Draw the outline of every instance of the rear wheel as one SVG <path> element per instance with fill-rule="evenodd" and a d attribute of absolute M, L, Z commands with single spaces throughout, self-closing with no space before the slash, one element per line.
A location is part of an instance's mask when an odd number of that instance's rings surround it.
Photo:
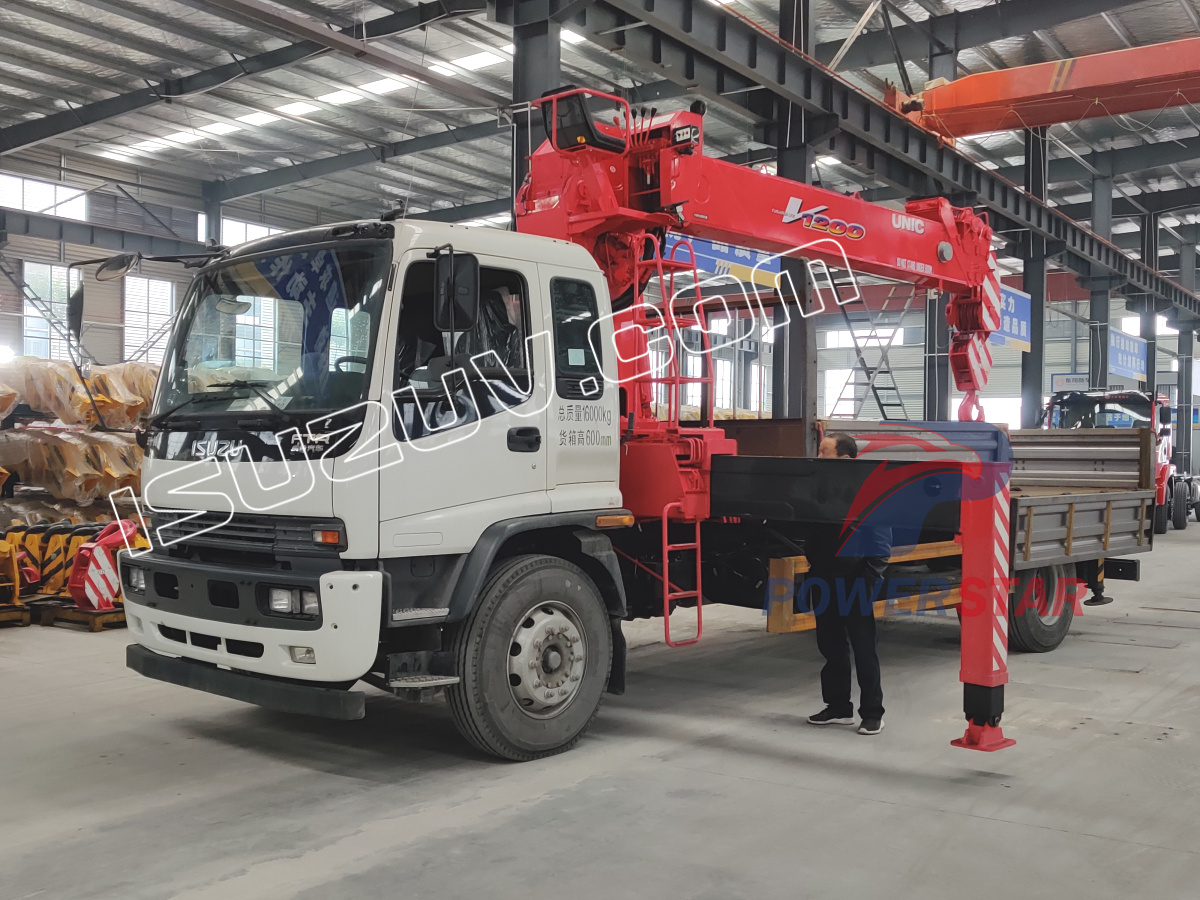
<path fill-rule="evenodd" d="M 1174 487 L 1171 499 L 1172 523 L 1176 530 L 1183 530 L 1187 527 L 1189 514 L 1189 505 L 1188 486 L 1182 482 L 1177 482 Z"/>
<path fill-rule="evenodd" d="M 1165 534 L 1168 530 L 1170 522 L 1170 514 L 1169 497 L 1168 502 L 1161 504 L 1157 504 L 1154 509 L 1153 518 L 1153 530 L 1155 534 Z"/>
<path fill-rule="evenodd" d="M 1076 576 L 1075 564 L 1067 564 L 1027 570 L 1023 572 L 1015 591 L 1010 597 L 1009 620 L 1009 644 L 1012 649 L 1030 652 L 1048 652 L 1061 644 L 1070 629 L 1074 614 L 1072 587 L 1068 582 Z"/>
<path fill-rule="evenodd" d="M 598 711 L 607 683 L 612 657 L 612 637 L 607 611 L 597 586 L 578 566 L 557 557 L 523 554 L 497 563 L 472 614 L 457 626 L 451 642 L 462 681 L 447 690 L 449 706 L 459 732 L 482 751 L 510 760 L 531 760 L 566 750 L 578 741 Z"/>

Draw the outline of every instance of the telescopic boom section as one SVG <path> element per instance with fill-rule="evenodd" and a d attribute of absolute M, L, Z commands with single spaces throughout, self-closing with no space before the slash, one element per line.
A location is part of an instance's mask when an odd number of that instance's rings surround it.
<path fill-rule="evenodd" d="M 606 274 L 615 309 L 622 307 L 649 276 L 644 235 L 664 236 L 667 231 L 757 249 L 777 257 L 792 256 L 835 268 L 894 279 L 951 294 L 947 315 L 954 332 L 950 360 L 957 387 L 967 395 L 958 418 L 983 418 L 976 393 L 985 386 L 992 363 L 986 337 L 999 326 L 999 281 L 991 246 L 992 228 L 971 209 L 954 208 L 944 197 L 910 201 L 904 212 L 704 156 L 702 111 L 680 111 L 660 116 L 636 114 L 622 98 L 583 90 L 565 90 L 538 100 L 550 138 L 530 158 L 529 173 L 516 198 L 517 230 L 576 242 L 589 250 Z M 817 301 L 798 314 L 822 311 L 823 303 L 818 279 Z M 787 290 L 779 290 L 780 302 L 798 302 Z"/>

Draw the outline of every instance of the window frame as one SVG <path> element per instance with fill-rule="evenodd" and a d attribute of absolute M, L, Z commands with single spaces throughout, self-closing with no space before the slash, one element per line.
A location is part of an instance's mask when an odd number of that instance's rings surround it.
<path fill-rule="evenodd" d="M 464 355 L 459 364 L 468 376 L 469 389 L 476 406 L 468 410 L 453 425 L 417 435 L 413 440 L 450 433 L 465 426 L 474 425 L 528 402 L 533 397 L 536 385 L 535 361 L 529 345 L 532 323 L 532 297 L 529 277 L 522 271 L 499 264 L 492 264 L 480 259 L 481 282 L 486 281 L 485 273 L 499 273 L 507 280 L 519 282 L 522 301 L 522 352 L 525 357 L 527 384 L 522 397 L 516 404 L 498 409 L 488 409 L 482 417 L 478 413 L 478 404 L 484 397 L 494 405 L 495 399 L 471 364 L 469 356 Z M 411 274 L 418 266 L 434 266 L 422 256 L 411 259 L 405 268 L 394 296 L 399 312 L 393 334 L 392 355 L 391 403 L 392 433 L 396 440 L 403 443 L 410 439 L 402 421 L 407 417 L 398 409 L 396 394 L 403 389 L 402 400 L 406 405 L 411 404 L 413 395 L 408 389 L 410 373 L 402 372 L 397 359 L 405 310 L 405 296 Z M 427 412 L 430 404 L 444 402 L 446 397 L 444 389 L 438 388 L 437 397 L 422 403 L 422 409 Z M 469 330 L 456 330 L 454 340 L 458 341 Z M 439 332 L 444 343 L 450 332 Z M 446 358 L 433 355 L 428 360 Z"/>
<path fill-rule="evenodd" d="M 144 344 L 164 323 L 172 320 L 175 313 L 177 285 L 173 280 L 132 275 L 122 279 L 122 358 L 128 360 L 133 352 L 141 348 Z M 144 335 L 140 340 L 132 341 L 129 338 L 131 328 L 130 287 L 137 282 L 146 282 L 144 308 L 136 312 L 137 318 L 145 320 L 133 323 L 133 330 Z M 166 284 L 169 289 L 168 312 L 165 321 L 152 321 L 151 300 L 151 293 L 153 284 Z M 169 341 L 169 333 L 164 333 L 157 344 L 149 347 L 144 357 L 144 361 L 161 366 Z"/>
<path fill-rule="evenodd" d="M 588 349 L 594 355 L 595 371 L 577 375 L 561 372 L 558 363 L 558 349 L 560 345 L 560 325 L 565 323 L 559 321 L 558 297 L 556 286 L 561 282 L 568 282 L 584 286 L 590 293 L 594 323 L 602 320 L 598 295 L 594 285 L 585 278 L 560 275 L 554 275 L 549 280 L 548 295 L 553 331 L 553 356 L 555 391 L 556 396 L 562 399 L 572 400 L 597 401 L 603 398 L 605 391 L 603 345 L 598 348 L 594 347 L 590 339 L 590 324 L 589 329 Z M 597 387 L 595 393 L 584 395 L 582 385 L 589 378 L 593 379 Z M 564 384 L 572 384 L 576 387 L 576 392 L 564 391 Z"/>
<path fill-rule="evenodd" d="M 23 355 L 49 360 L 72 361 L 69 343 L 58 336 L 50 322 L 22 296 L 21 330 Z M 72 290 L 80 284 L 82 277 L 80 269 L 57 263 L 45 263 L 34 260 L 23 260 L 22 265 L 22 279 L 33 293 L 37 294 L 30 283 L 29 266 L 40 266 L 48 269 L 52 296 L 48 298 L 38 295 L 64 323 L 67 316 L 67 301 Z M 55 269 L 66 270 L 67 296 L 60 300 L 53 299 Z M 30 341 L 46 342 L 46 355 L 30 351 Z M 45 328 L 45 333 L 31 333 L 30 323 L 35 323 L 38 330 Z M 55 355 L 56 348 L 61 349 L 61 355 Z"/>

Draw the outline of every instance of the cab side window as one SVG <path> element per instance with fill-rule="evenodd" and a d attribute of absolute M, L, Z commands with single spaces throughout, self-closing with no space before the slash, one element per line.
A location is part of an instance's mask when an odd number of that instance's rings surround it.
<path fill-rule="evenodd" d="M 581 280 L 556 277 L 550 281 L 550 293 L 554 325 L 555 375 L 557 395 L 565 399 L 599 399 L 603 394 L 602 360 L 599 355 L 599 334 L 592 332 L 592 325 L 600 319 L 595 291 L 589 283 Z M 598 345 L 595 349 L 592 345 L 593 337 Z"/>
<path fill-rule="evenodd" d="M 489 267 L 480 268 L 480 309 L 473 327 L 452 333 L 436 330 L 433 314 L 434 262 L 421 260 L 408 267 L 402 292 L 394 374 L 394 433 L 399 440 L 412 439 L 472 423 L 517 406 L 529 398 L 533 381 L 526 339 L 529 329 L 529 299 L 525 281 L 518 272 Z"/>

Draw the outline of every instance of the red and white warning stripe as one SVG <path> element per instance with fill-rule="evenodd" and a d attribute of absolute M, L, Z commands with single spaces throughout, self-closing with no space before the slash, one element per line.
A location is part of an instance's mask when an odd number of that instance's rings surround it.
<path fill-rule="evenodd" d="M 998 267 L 994 253 L 989 253 L 988 261 L 989 270 L 982 283 L 981 300 L 981 321 L 983 328 L 990 332 L 998 330 L 1001 322 L 1001 302 L 1000 279 Z"/>
<path fill-rule="evenodd" d="M 120 595 L 119 580 L 115 564 L 109 553 L 101 547 L 95 547 L 83 562 L 86 567 L 84 578 L 84 599 L 95 609 L 113 609 L 113 601 Z"/>
<path fill-rule="evenodd" d="M 992 672 L 1006 670 L 1008 635 L 1009 520 L 1010 510 L 1009 486 L 1006 479 L 1002 484 L 998 485 L 993 497 L 993 531 L 992 535 L 993 549 L 992 581 L 993 611 L 992 619 L 993 637 Z"/>

